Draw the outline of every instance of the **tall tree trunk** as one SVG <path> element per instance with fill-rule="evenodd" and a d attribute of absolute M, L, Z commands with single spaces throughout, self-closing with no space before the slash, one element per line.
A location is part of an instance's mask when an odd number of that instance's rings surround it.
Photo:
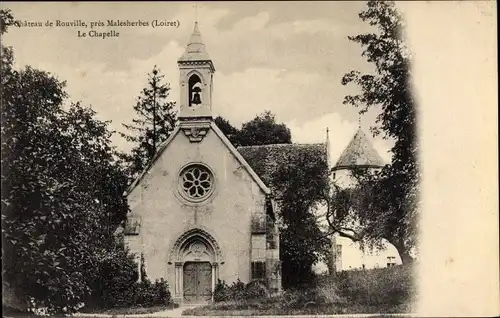
<path fill-rule="evenodd" d="M 331 256 L 329 262 L 327 262 L 328 269 L 329 273 L 330 276 L 334 276 L 337 274 L 337 270 L 336 266 L 337 260 L 338 254 L 337 256 L 336 241 L 336 237 L 334 234 L 330 242 L 330 248 Z"/>
<path fill-rule="evenodd" d="M 407 252 L 402 252 L 404 253 L 400 253 L 400 256 L 403 264 L 406 265 L 410 265 L 414 262 L 414 258 Z"/>
<path fill-rule="evenodd" d="M 412 264 L 414 260 L 412 256 L 411 257 L 410 252 L 407 246 L 402 241 L 398 241 L 400 242 L 392 243 L 394 245 L 398 252 L 402 262 L 402 264 L 406 265 L 408 264 Z"/>

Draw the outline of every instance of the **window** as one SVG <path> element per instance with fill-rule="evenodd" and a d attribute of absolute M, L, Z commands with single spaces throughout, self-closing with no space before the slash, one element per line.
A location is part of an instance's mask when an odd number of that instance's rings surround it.
<path fill-rule="evenodd" d="M 254 213 L 253 215 L 252 213 L 251 226 L 252 233 L 256 234 L 259 233 L 266 233 L 266 225 L 265 220 L 266 222 L 265 215 L 264 215 L 260 213 Z"/>
<path fill-rule="evenodd" d="M 391 267 L 396 265 L 395 258 L 394 256 L 390 256 L 388 257 L 387 258 L 387 267 Z"/>
<path fill-rule="evenodd" d="M 265 262 L 263 261 L 253 261 L 251 264 L 252 280 L 258 280 L 265 279 L 266 277 L 266 269 Z"/>
<path fill-rule="evenodd" d="M 188 166 L 182 170 L 179 179 L 179 189 L 182 196 L 186 199 L 193 202 L 200 202 L 204 200 L 209 197 L 212 193 L 214 189 L 214 179 L 213 175 L 209 169 L 203 165 L 199 164 L 194 164 Z"/>
<path fill-rule="evenodd" d="M 128 217 L 125 224 L 124 233 L 126 235 L 138 235 L 140 230 L 141 223 L 141 219 L 138 217 Z"/>

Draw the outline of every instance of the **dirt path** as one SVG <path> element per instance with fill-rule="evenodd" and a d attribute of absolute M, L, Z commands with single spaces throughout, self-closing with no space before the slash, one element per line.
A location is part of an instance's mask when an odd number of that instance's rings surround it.
<path fill-rule="evenodd" d="M 145 314 L 129 315 L 119 315 L 97 314 L 77 314 L 74 316 L 87 317 L 110 317 L 117 318 L 121 317 L 125 318 L 140 317 L 157 317 L 172 318 L 176 317 L 191 318 L 197 318 L 210 317 L 208 316 L 182 316 L 182 312 L 187 309 L 198 307 L 193 305 L 194 306 L 184 306 L 174 309 L 167 310 L 154 313 Z M 315 316 L 308 315 L 286 316 L 255 316 L 261 318 L 281 318 L 285 317 L 304 318 L 357 318 L 378 317 L 376 316 L 385 317 L 418 317 L 414 314 L 341 314 L 337 315 L 313 315 Z M 235 316 L 231 316 L 234 318 Z"/>
<path fill-rule="evenodd" d="M 162 317 L 166 318 L 175 317 L 185 317 L 187 316 L 182 316 L 182 312 L 187 309 L 190 309 L 198 306 L 194 305 L 189 306 L 187 305 L 185 306 L 181 306 L 174 309 L 170 309 L 153 313 L 139 314 L 119 314 L 121 315 L 104 314 L 79 313 L 78 313 L 73 316 L 80 317 L 117 317 L 115 318 L 122 317 L 126 318 L 139 317 Z"/>

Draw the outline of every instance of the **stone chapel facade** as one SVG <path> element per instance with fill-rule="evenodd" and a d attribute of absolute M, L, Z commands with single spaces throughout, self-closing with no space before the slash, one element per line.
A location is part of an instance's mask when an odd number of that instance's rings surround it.
<path fill-rule="evenodd" d="M 178 61 L 180 76 L 180 107 L 179 122 L 169 138 L 159 148 L 150 165 L 130 187 L 127 194 L 130 210 L 124 232 L 126 243 L 131 251 L 144 258 L 147 276 L 151 279 L 163 278 L 168 281 L 174 301 L 178 303 L 204 303 L 213 301 L 213 291 L 219 278 L 229 284 L 239 279 L 243 282 L 258 280 L 266 284 L 270 293 L 279 293 L 281 289 L 281 265 L 279 259 L 279 234 L 275 223 L 276 205 L 271 197 L 271 190 L 214 123 L 212 116 L 212 101 L 214 65 L 206 50 L 196 23 L 185 52 Z"/>

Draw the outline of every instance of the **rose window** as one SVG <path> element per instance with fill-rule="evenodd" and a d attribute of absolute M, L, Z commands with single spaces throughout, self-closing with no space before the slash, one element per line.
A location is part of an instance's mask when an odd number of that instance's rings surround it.
<path fill-rule="evenodd" d="M 180 190 L 182 195 L 186 198 L 192 201 L 200 201 L 208 197 L 212 193 L 213 189 L 214 179 L 210 171 L 205 167 L 201 165 L 192 165 L 183 170 L 180 177 Z"/>

